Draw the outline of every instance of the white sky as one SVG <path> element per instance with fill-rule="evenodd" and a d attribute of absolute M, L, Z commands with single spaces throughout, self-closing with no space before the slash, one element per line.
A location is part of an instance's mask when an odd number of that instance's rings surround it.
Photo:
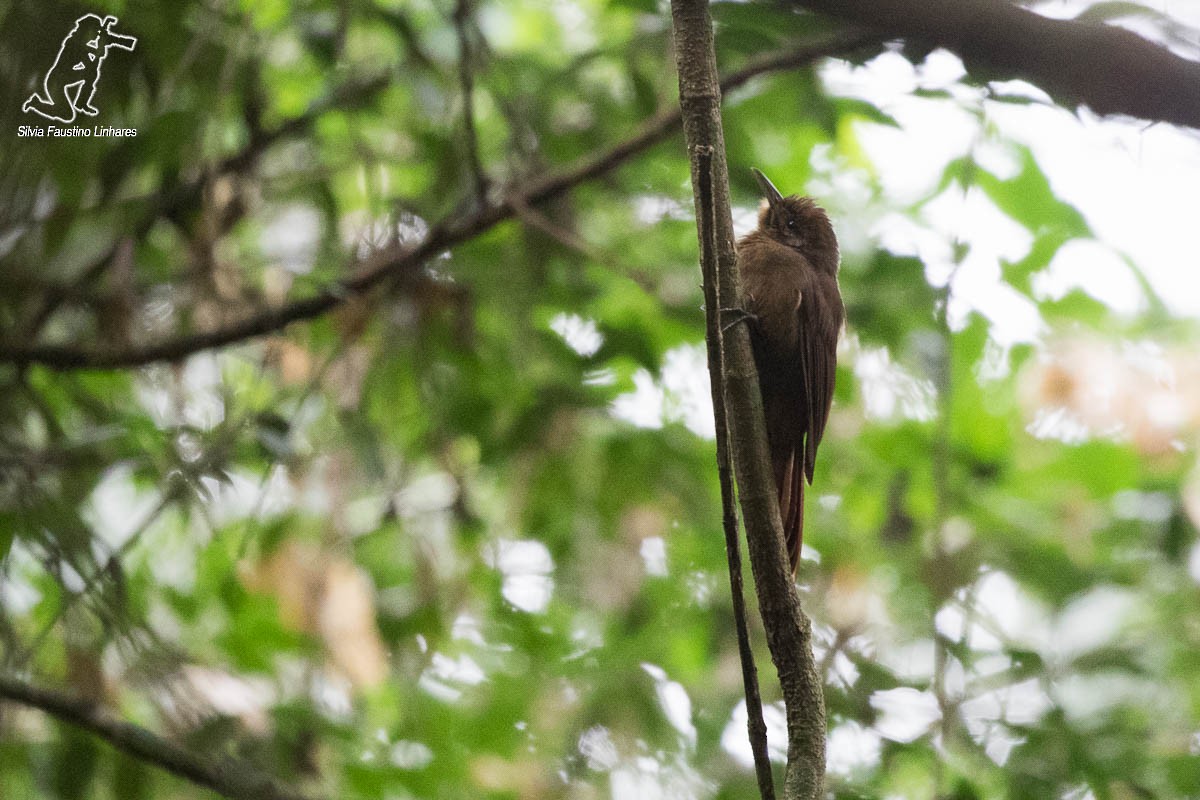
<path fill-rule="evenodd" d="M 1134 311 L 1140 306 L 1139 289 L 1119 256 L 1128 255 L 1175 313 L 1200 317 L 1200 135 L 1196 131 L 1126 119 L 1099 118 L 1084 109 L 1077 114 L 1051 105 L 1018 105 L 982 100 L 979 92 L 955 84 L 964 72 L 959 58 L 939 50 L 917 69 L 897 54 L 886 54 L 859 68 L 833 61 L 821 71 L 831 92 L 866 99 L 899 120 L 900 130 L 865 124 L 858 129 L 861 142 L 879 172 L 886 194 L 900 208 L 927 195 L 936 185 L 945 164 L 976 147 L 976 156 L 988 169 L 1001 173 L 1016 167 L 1011 154 L 979 134 L 979 124 L 967 109 L 981 107 L 999 137 L 1029 146 L 1057 196 L 1079 209 L 1095 233 L 1099 243 L 1076 243 L 1064 248 L 1035 288 L 1054 297 L 1077 284 L 1119 310 Z M 936 263 L 948 257 L 947 240 L 961 234 L 973 247 L 955 282 L 955 293 L 966 306 L 978 308 L 997 324 L 999 339 L 1026 340 L 1034 334 L 1032 307 L 999 281 L 998 258 L 1014 259 L 1028 251 L 1029 237 L 980 194 L 963 200 L 960 194 L 926 210 L 927 231 L 905 230 L 899 215 L 881 221 L 875 232 L 890 248 L 905 244 L 924 259 L 937 280 Z M 1194 30 L 1200 29 L 1200 1 L 1162 0 L 1145 5 L 1173 15 Z M 1089 4 L 1054 0 L 1038 9 L 1053 16 L 1071 16 Z M 917 88 L 950 90 L 953 100 L 926 99 L 911 94 Z M 1200 60 L 1200 33 L 1194 33 L 1192 46 L 1174 44 L 1188 57 Z M 1006 90 L 1044 97 L 1036 88 L 1009 81 Z M 1148 36 L 1153 30 L 1142 24 L 1137 31 Z"/>

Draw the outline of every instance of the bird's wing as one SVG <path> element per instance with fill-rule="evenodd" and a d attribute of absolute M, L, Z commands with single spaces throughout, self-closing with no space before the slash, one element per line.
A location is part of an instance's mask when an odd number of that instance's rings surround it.
<path fill-rule="evenodd" d="M 814 279 L 803 295 L 797 312 L 800 317 L 800 357 L 807 412 L 804 460 L 804 470 L 809 484 L 813 480 L 816 452 L 824 431 L 831 407 L 836 377 L 836 343 L 841 319 Z"/>

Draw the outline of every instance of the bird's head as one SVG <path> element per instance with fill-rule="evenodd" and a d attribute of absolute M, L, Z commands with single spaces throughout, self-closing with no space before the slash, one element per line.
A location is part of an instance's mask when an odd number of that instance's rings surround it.
<path fill-rule="evenodd" d="M 764 200 L 760 208 L 758 219 L 758 230 L 780 243 L 799 251 L 819 270 L 835 274 L 838 266 L 838 247 L 836 237 L 826 211 L 809 198 L 797 195 L 784 197 L 761 171 L 751 168 L 763 192 Z"/>

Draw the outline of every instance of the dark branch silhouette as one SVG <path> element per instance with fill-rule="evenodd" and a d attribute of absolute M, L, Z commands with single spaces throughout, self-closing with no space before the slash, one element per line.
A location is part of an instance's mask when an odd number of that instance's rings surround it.
<path fill-rule="evenodd" d="M 756 666 L 749 638 L 744 593 L 744 584 L 724 385 L 725 364 L 722 323 L 718 294 L 719 272 L 715 235 L 712 167 L 713 147 L 696 147 L 698 190 L 697 215 L 706 316 L 706 340 L 711 392 L 713 403 L 718 474 L 722 503 L 722 518 L 734 616 L 747 708 L 748 732 L 761 800 L 774 800 L 775 792 Z"/>
<path fill-rule="evenodd" d="M 413 274 L 426 259 L 483 233 L 503 221 L 519 215 L 521 206 L 532 206 L 565 193 L 580 184 L 610 172 L 671 133 L 681 124 L 679 108 L 668 108 L 645 121 L 636 133 L 605 151 L 580 161 L 576 166 L 534 181 L 510 191 L 508 195 L 465 216 L 453 215 L 432 226 L 424 238 L 415 244 L 392 244 L 348 266 L 353 276 L 314 294 L 273 309 L 259 310 L 240 321 L 212 331 L 184 334 L 155 343 L 120 349 L 87 348 L 73 345 L 26 345 L 15 342 L 0 343 L 0 362 L 21 365 L 39 364 L 57 370 L 91 369 L 106 370 L 136 367 L 158 362 L 174 362 L 195 353 L 233 344 L 278 331 L 293 323 L 317 318 L 354 296 L 369 291 L 392 277 L 402 283 L 406 273 Z M 805 46 L 759 59 L 729 75 L 721 85 L 728 92 L 759 75 L 790 69 L 857 48 L 877 39 L 874 35 L 857 33 L 836 35 Z"/>
<path fill-rule="evenodd" d="M 1200 128 L 1200 63 L 1184 59 L 1128 30 L 1104 24 L 1046 18 L 1004 0 L 795 0 L 793 4 L 835 16 L 883 34 L 943 47 L 959 55 L 970 70 L 981 68 L 1001 74 L 996 77 L 1025 79 L 1065 102 L 1083 104 L 1101 115 L 1120 114 Z"/>
<path fill-rule="evenodd" d="M 157 766 L 191 782 L 232 800 L 307 800 L 307 796 L 284 786 L 268 775 L 243 762 L 227 758 L 217 761 L 205 758 L 142 727 L 122 720 L 100 705 L 56 691 L 36 686 L 12 677 L 0 675 L 0 698 L 40 710 L 64 722 L 92 733 L 128 755 Z"/>
<path fill-rule="evenodd" d="M 463 105 L 462 114 L 466 154 L 474 185 L 475 200 L 482 207 L 487 201 L 488 180 L 479 155 L 479 145 L 474 113 L 474 82 L 471 44 L 469 34 L 470 0 L 457 0 L 453 16 L 459 51 L 459 74 L 461 101 Z"/>
<path fill-rule="evenodd" d="M 301 114 L 284 120 L 269 130 L 257 132 L 241 150 L 223 159 L 184 183 L 163 185 L 151 199 L 147 209 L 133 226 L 132 237 L 120 237 L 110 247 L 83 270 L 70 287 L 55 287 L 45 293 L 38 307 L 23 326 L 17 340 L 31 340 L 36 338 L 53 315 L 73 294 L 77 294 L 98 281 L 114 261 L 124 243 L 145 237 L 161 218 L 174 216 L 182 209 L 190 208 L 196 203 L 206 182 L 219 175 L 244 172 L 252 168 L 265 151 L 280 141 L 309 133 L 319 118 L 331 110 L 350 107 L 368 101 L 392 83 L 388 73 L 351 79 L 338 85 L 326 96 L 316 101 Z"/>

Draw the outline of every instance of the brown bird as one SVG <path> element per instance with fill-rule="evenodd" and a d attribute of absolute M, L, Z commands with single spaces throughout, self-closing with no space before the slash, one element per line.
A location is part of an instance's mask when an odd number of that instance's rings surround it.
<path fill-rule="evenodd" d="M 804 481 L 812 482 L 816 454 L 829 414 L 835 385 L 837 341 L 845 314 L 837 279 L 840 250 L 827 213 L 810 198 L 796 195 L 784 197 L 759 169 L 753 170 L 765 197 L 759 213 L 757 228 L 738 240 L 737 259 L 749 319 L 752 346 L 759 377 L 772 462 L 788 553 L 793 574 L 798 566 L 802 541 Z"/>

